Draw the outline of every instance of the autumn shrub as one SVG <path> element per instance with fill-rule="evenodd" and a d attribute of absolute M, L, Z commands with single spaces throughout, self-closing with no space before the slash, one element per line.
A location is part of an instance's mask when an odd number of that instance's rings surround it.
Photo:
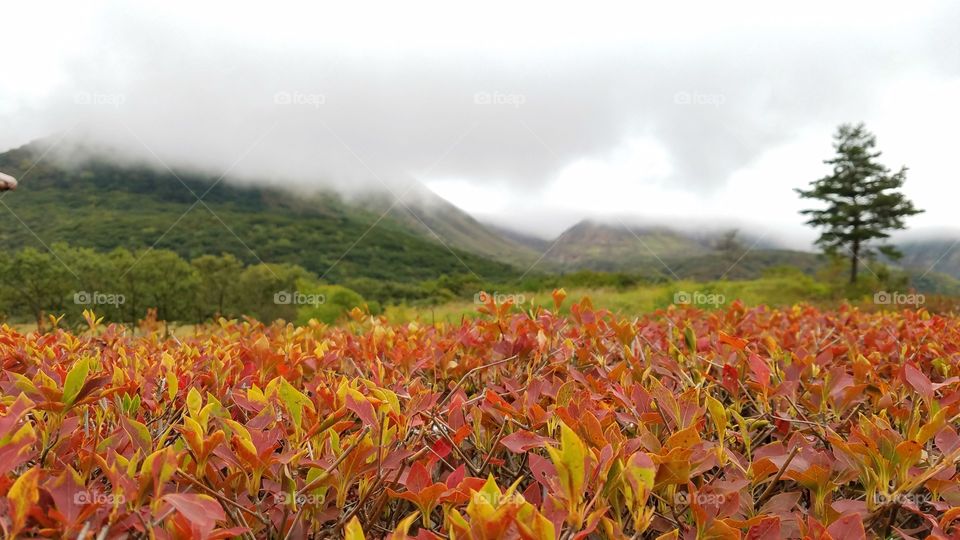
<path fill-rule="evenodd" d="M 584 300 L 570 305 L 570 315 L 555 314 L 564 297 L 559 291 L 553 308 L 526 311 L 488 302 L 480 318 L 458 324 L 388 324 L 385 319 L 356 311 L 343 327 L 225 322 L 189 338 L 163 339 L 160 334 L 136 335 L 121 325 L 102 326 L 87 313 L 89 331 L 22 334 L 2 326 L 0 336 L 0 525 L 8 537 L 97 538 L 394 538 L 398 539 L 753 538 L 959 537 L 960 489 L 956 467 L 960 451 L 960 319 L 919 310 L 865 312 L 846 306 L 827 312 L 803 305 L 781 310 L 732 304 L 722 309 L 671 308 L 637 318 L 616 317 Z"/>

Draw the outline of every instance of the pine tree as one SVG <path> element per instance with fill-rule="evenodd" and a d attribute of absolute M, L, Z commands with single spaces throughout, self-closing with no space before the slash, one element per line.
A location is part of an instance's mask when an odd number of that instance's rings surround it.
<path fill-rule="evenodd" d="M 810 190 L 795 189 L 802 197 L 826 202 L 825 209 L 808 209 L 800 212 L 811 217 L 806 223 L 824 230 L 816 242 L 827 254 L 835 255 L 841 248 L 847 249 L 850 260 L 850 283 L 856 283 L 860 258 L 872 258 L 878 251 L 894 260 L 902 256 L 893 246 L 874 244 L 890 237 L 888 231 L 905 228 L 904 218 L 921 212 L 899 190 L 905 181 L 907 169 L 903 167 L 895 173 L 877 161 L 882 152 L 875 150 L 876 138 L 862 123 L 857 125 L 845 124 L 840 126 L 834 136 L 836 156 L 823 162 L 832 166 L 832 174 L 811 182 Z"/>

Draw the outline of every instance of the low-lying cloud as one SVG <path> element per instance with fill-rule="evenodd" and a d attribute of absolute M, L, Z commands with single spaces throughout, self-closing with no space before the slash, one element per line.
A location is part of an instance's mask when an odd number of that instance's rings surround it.
<path fill-rule="evenodd" d="M 884 87 L 912 77 L 952 80 L 960 75 L 956 37 L 957 8 L 946 2 L 933 2 L 907 16 L 895 4 L 859 3 L 861 10 L 817 4 L 791 19 L 762 3 L 750 3 L 739 12 L 702 4 L 618 13 L 605 7 L 583 15 L 551 3 L 511 12 L 507 3 L 476 7 L 504 11 L 461 17 L 436 4 L 379 14 L 376 7 L 337 8 L 277 4 L 264 14 L 227 4 L 183 14 L 157 4 L 145 9 L 107 2 L 94 4 L 73 29 L 77 43 L 45 43 L 42 31 L 0 54 L 29 56 L 36 46 L 38 63 L 52 57 L 56 71 L 45 84 L 0 84 L 0 147 L 9 148 L 48 133 L 67 134 L 65 140 L 118 148 L 130 156 L 227 175 L 230 179 L 343 190 L 390 188 L 399 194 L 411 178 L 426 183 L 460 182 L 490 195 L 524 200 L 541 221 L 526 224 L 514 205 L 490 218 L 548 233 L 575 218 L 576 199 L 565 209 L 536 204 L 563 174 L 578 163 L 611 161 L 634 141 L 647 141 L 661 149 L 660 165 L 634 171 L 636 182 L 711 200 L 730 188 L 733 177 L 804 133 L 816 132 L 828 151 L 829 133 L 837 123 L 872 118 L 884 107 Z M 2 17 L 16 26 L 27 21 Z"/>

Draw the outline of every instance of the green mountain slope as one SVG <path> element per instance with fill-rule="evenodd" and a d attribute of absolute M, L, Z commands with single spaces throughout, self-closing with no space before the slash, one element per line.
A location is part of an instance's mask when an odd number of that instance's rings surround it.
<path fill-rule="evenodd" d="M 584 220 L 563 232 L 556 240 L 544 259 L 547 263 L 562 269 L 585 269 L 605 271 L 638 271 L 657 263 L 657 259 L 679 259 L 704 255 L 710 252 L 709 248 L 686 235 L 663 228 L 615 226 Z"/>
<path fill-rule="evenodd" d="M 475 274 L 486 280 L 504 280 L 518 274 L 512 266 L 454 248 L 450 249 L 418 235 L 390 219 L 373 226 L 378 217 L 329 193 L 306 197 L 271 189 L 235 186 L 206 175 L 177 171 L 182 183 L 170 173 L 144 166 L 129 166 L 93 159 L 69 166 L 61 165 L 49 157 L 39 161 L 43 146 L 37 143 L 0 154 L 0 169 L 21 179 L 19 190 L 5 194 L 0 207 L 0 250 L 60 242 L 106 250 L 122 246 L 130 249 L 152 247 L 170 249 L 189 259 L 207 253 L 230 252 L 248 264 L 262 261 L 296 263 L 333 282 L 362 277 L 394 281 L 418 281 L 446 274 Z"/>
<path fill-rule="evenodd" d="M 507 263 L 526 267 L 536 261 L 541 253 L 522 244 L 481 223 L 459 208 L 425 188 L 404 190 L 396 195 L 401 196 L 399 203 L 393 194 L 370 194 L 356 199 L 359 206 L 379 216 L 386 211 L 388 217 L 412 231 L 428 239 L 438 241 L 449 246 Z"/>
<path fill-rule="evenodd" d="M 815 253 L 776 249 L 750 241 L 730 241 L 725 247 L 722 243 L 723 234 L 716 233 L 689 234 L 663 227 L 630 227 L 622 224 L 612 225 L 585 220 L 565 231 L 558 239 L 545 258 L 548 264 L 564 270 L 590 269 L 599 271 L 628 272 L 669 279 L 751 279 L 761 276 L 766 269 L 778 266 L 793 266 L 806 273 L 813 273 L 822 262 Z"/>

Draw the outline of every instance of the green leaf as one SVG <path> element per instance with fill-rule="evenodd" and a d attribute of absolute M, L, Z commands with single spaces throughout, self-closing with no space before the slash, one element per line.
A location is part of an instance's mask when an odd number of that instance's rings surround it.
<path fill-rule="evenodd" d="M 301 428 L 303 409 L 308 407 L 311 411 L 315 410 L 313 405 L 309 398 L 299 391 L 283 378 L 281 376 L 278 391 L 278 395 L 290 413 L 298 429 Z"/>
<path fill-rule="evenodd" d="M 78 396 L 85 382 L 90 370 L 92 359 L 83 359 L 76 362 L 67 375 L 64 383 L 63 392 L 63 403 L 69 407 Z"/>
<path fill-rule="evenodd" d="M 684 331 L 684 335 L 685 341 L 689 349 L 692 353 L 696 354 L 697 350 L 697 339 L 693 328 L 688 326 Z"/>
<path fill-rule="evenodd" d="M 624 470 L 624 474 L 632 481 L 634 485 L 644 487 L 648 492 L 654 488 L 656 472 L 656 467 L 648 454 L 641 452 L 637 452 L 630 457 Z"/>

